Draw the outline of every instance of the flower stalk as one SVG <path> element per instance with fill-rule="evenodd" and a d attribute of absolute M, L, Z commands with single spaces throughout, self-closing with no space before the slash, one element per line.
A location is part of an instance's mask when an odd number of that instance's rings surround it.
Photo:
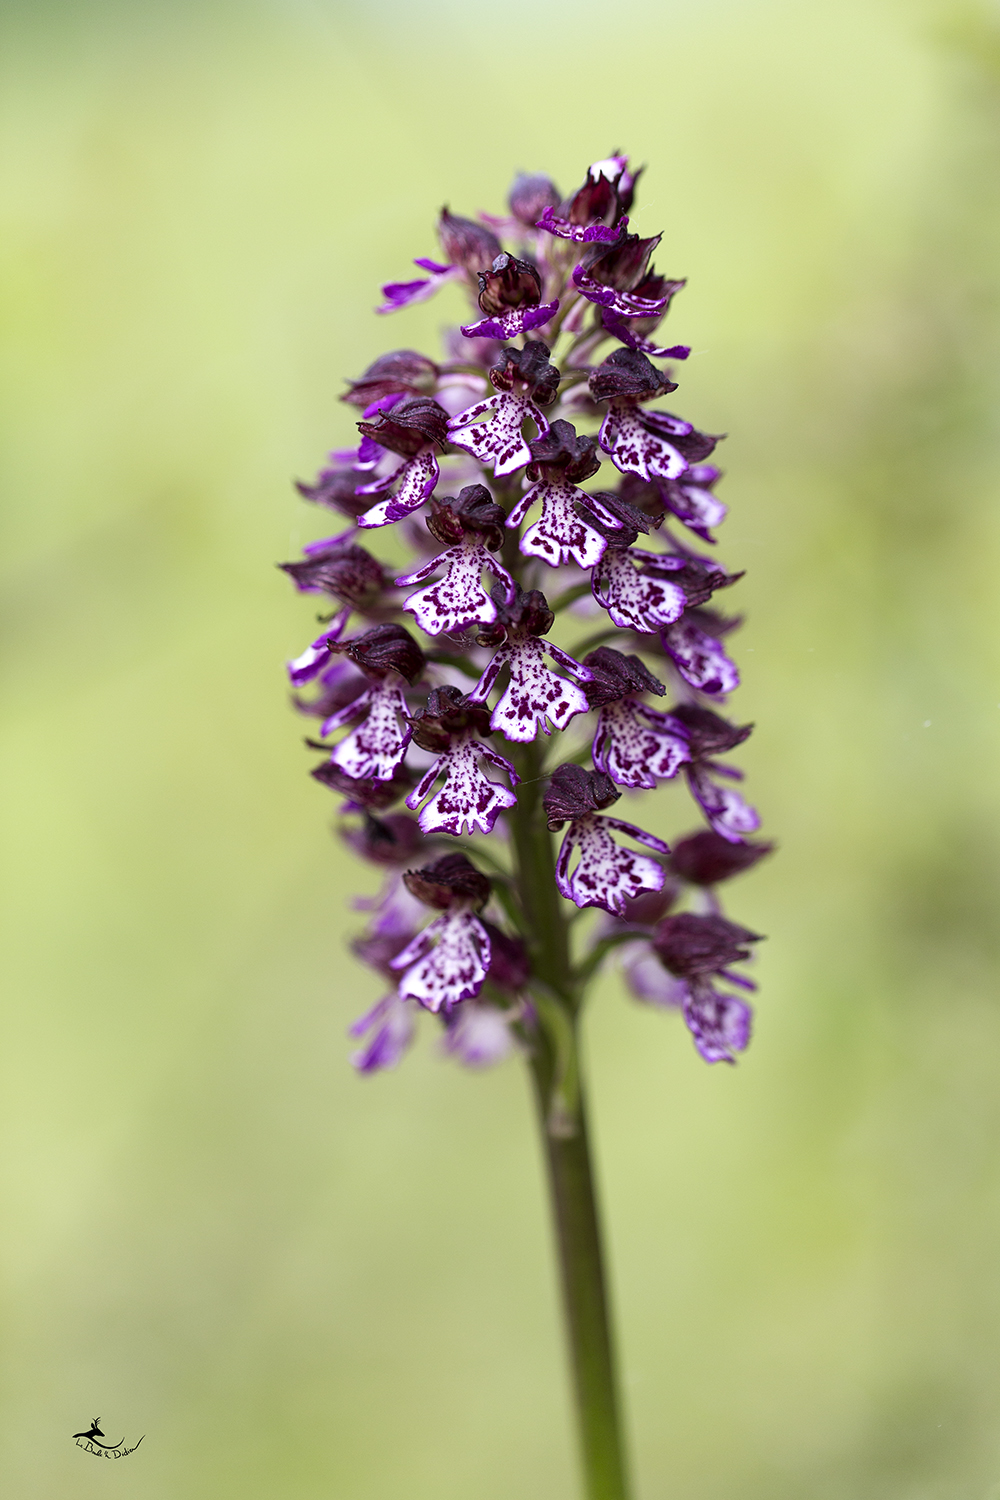
<path fill-rule="evenodd" d="M 552 837 L 547 828 L 539 796 L 520 804 L 512 820 L 519 889 L 531 918 L 529 950 L 540 982 L 532 989 L 539 1022 L 538 1039 L 530 1060 L 537 1114 L 552 1212 L 586 1500 L 628 1500 L 625 1453 L 612 1338 L 610 1305 L 582 1081 L 579 1042 L 580 991 L 570 973 L 567 923 L 555 893 Z"/>
<path fill-rule="evenodd" d="M 518 177 L 504 216 L 466 220 L 443 210 L 437 227 L 443 260 L 419 257 L 420 278 L 385 285 L 379 313 L 392 313 L 454 284 L 470 293 L 473 319 L 450 331 L 444 361 L 405 348 L 380 356 L 341 398 L 358 410 L 359 445 L 335 451 L 303 496 L 348 524 L 283 567 L 301 592 L 324 596 L 323 631 L 288 668 L 299 711 L 320 720 L 316 781 L 343 797 L 339 832 L 354 852 L 384 871 L 381 894 L 354 902 L 372 918 L 352 949 L 385 980 L 385 996 L 352 1026 L 355 1068 L 366 1075 L 396 1066 L 413 1041 L 421 1013 L 437 1018 L 444 1053 L 478 1069 L 520 1052 L 532 1071 L 554 1216 L 587 1500 L 627 1500 L 626 1464 L 579 1049 L 579 1028 L 588 988 L 607 963 L 616 962 L 634 998 L 681 1015 L 704 1061 L 734 1063 L 749 1041 L 753 984 L 740 969 L 759 936 L 724 916 L 717 888 L 770 852 L 727 756 L 751 731 L 721 713 L 740 677 L 723 641 L 742 622 L 713 608 L 713 595 L 739 581 L 710 552 L 726 508 L 713 492 L 721 473 L 709 460 L 719 440 L 657 404 L 677 388 L 672 367 L 691 351 L 652 339 L 683 282 L 659 275 L 650 261 L 661 236 L 643 239 L 627 229 L 639 174 L 619 155 L 592 165 L 578 190 L 564 199 L 544 175 Z M 617 801 L 670 783 L 686 787 L 707 826 L 672 842 L 617 815 Z M 402 573 L 388 568 L 366 546 L 390 525 L 412 554 Z"/>

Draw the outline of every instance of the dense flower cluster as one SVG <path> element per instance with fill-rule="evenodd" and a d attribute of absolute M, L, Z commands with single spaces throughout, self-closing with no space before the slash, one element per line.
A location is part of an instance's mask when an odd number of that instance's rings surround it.
<path fill-rule="evenodd" d="M 708 551 L 726 508 L 713 492 L 721 473 L 711 460 L 719 440 L 658 404 L 677 388 L 662 360 L 683 361 L 689 348 L 657 343 L 657 330 L 683 281 L 664 278 L 651 263 L 660 239 L 628 231 L 637 178 L 624 156 L 592 164 L 580 189 L 564 199 L 545 176 L 518 176 L 505 216 L 464 219 L 443 209 L 437 227 L 442 259 L 418 258 L 419 278 L 386 285 L 379 313 L 396 312 L 454 282 L 467 291 L 477 313 L 448 335 L 442 361 L 404 348 L 379 357 L 342 397 L 359 411 L 357 447 L 335 451 L 304 497 L 344 518 L 348 528 L 306 547 L 302 560 L 283 565 L 300 590 L 332 598 L 322 632 L 289 667 L 300 711 L 318 717 L 324 758 L 312 775 L 344 798 L 344 835 L 355 851 L 384 869 L 385 882 L 354 952 L 384 976 L 389 992 L 354 1025 L 356 1067 L 368 1071 L 393 1065 L 408 1046 L 421 1008 L 442 1018 L 446 1050 L 471 1065 L 489 1064 L 531 1041 L 535 1025 L 530 929 L 505 837 L 524 785 L 549 829 L 562 834 L 554 880 L 564 901 L 607 913 L 580 964 L 588 977 L 615 946 L 637 998 L 681 1010 L 702 1057 L 733 1062 L 750 1037 L 749 981 L 737 971 L 758 936 L 721 915 L 717 885 L 755 863 L 772 846 L 748 840 L 760 821 L 739 791 L 741 772 L 724 758 L 751 733 L 725 716 L 724 702 L 740 681 L 725 639 L 740 622 L 713 607 L 714 596 L 738 580 Z M 621 796 L 683 780 L 708 826 L 673 846 L 610 811 Z M 414 565 L 398 571 L 377 560 L 366 545 L 390 525 L 414 555 Z M 539 758 L 540 736 L 566 735 L 563 754 Z M 575 621 L 585 638 L 568 650 L 551 638 Z"/>

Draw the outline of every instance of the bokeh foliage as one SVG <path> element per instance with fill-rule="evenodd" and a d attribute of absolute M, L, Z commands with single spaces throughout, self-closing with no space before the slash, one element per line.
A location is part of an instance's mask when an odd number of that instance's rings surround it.
<path fill-rule="evenodd" d="M 779 858 L 732 891 L 732 915 L 766 933 L 756 1042 L 735 1071 L 701 1065 L 681 1027 L 601 987 L 588 1028 L 592 1081 L 640 1496 L 716 1500 L 970 1500 L 1000 1495 L 998 995 L 997 303 L 1000 290 L 1000 18 L 993 10 L 893 0 L 624 0 L 616 6 L 335 5 L 326 0 L 8 4 L 0 15 L 3 364 L 5 1010 L 3 1060 L 4 1492 L 22 1497 L 350 1500 L 570 1500 L 574 1479 L 547 1225 L 526 1089 L 518 1066 L 473 1078 L 437 1057 L 431 1027 L 398 1075 L 360 1081 L 346 1068 L 343 1029 L 375 991 L 344 951 L 358 869 L 329 837 L 332 799 L 308 779 L 279 664 L 307 640 L 311 615 L 269 564 L 325 528 L 289 489 L 351 432 L 340 383 L 387 346 L 435 348 L 445 299 L 390 321 L 370 316 L 378 284 L 433 249 L 434 210 L 497 208 L 513 169 L 548 170 L 568 189 L 589 161 L 618 146 L 649 162 L 637 227 L 666 230 L 660 268 L 691 277 L 668 328 L 699 351 L 682 374 L 676 407 L 708 430 L 727 430 L 723 558 L 746 567 L 739 712 L 760 724 L 744 759 Z M 143 1448 L 123 1465 L 94 1464 L 68 1440 L 95 1412 Z M 661 831 L 683 832 L 691 817 L 667 790 Z"/>

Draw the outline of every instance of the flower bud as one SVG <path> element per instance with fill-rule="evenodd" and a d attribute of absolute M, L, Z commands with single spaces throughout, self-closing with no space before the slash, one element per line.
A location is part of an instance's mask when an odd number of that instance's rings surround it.
<path fill-rule="evenodd" d="M 550 831 L 557 831 L 565 822 L 608 807 L 620 798 L 621 792 L 608 775 L 598 771 L 588 771 L 574 763 L 564 763 L 553 772 L 549 787 L 543 797 L 543 804 Z"/>
<path fill-rule="evenodd" d="M 479 273 L 479 293 L 478 302 L 481 310 L 488 317 L 494 317 L 509 309 L 537 305 L 541 299 L 541 276 L 536 267 L 530 263 L 503 252 L 495 258 L 489 271 Z"/>
<path fill-rule="evenodd" d="M 361 420 L 357 425 L 362 434 L 388 449 L 404 457 L 411 458 L 429 443 L 443 444 L 447 439 L 448 414 L 437 402 L 427 396 L 406 397 L 389 411 L 377 410 L 370 420 Z"/>
<path fill-rule="evenodd" d="M 412 350 L 397 350 L 379 357 L 358 380 L 349 381 L 350 389 L 340 400 L 361 408 L 366 408 L 375 401 L 396 393 L 431 396 L 435 392 L 439 372 L 436 364 L 427 357 Z"/>
<path fill-rule="evenodd" d="M 411 684 L 423 673 L 425 661 L 423 653 L 414 639 L 404 627 L 394 624 L 381 624 L 360 636 L 344 642 L 328 641 L 330 652 L 347 654 L 371 680 L 381 680 L 391 671 L 397 672 Z"/>
<path fill-rule="evenodd" d="M 562 419 L 557 419 L 551 426 L 548 432 L 529 443 L 533 461 L 527 467 L 527 477 L 532 480 L 548 479 L 554 481 L 565 480 L 574 484 L 580 483 L 598 471 L 601 461 L 596 452 L 596 440 L 589 436 L 578 436 L 572 424 Z"/>
<path fill-rule="evenodd" d="M 624 397 L 636 400 L 649 400 L 677 389 L 676 383 L 665 379 L 646 356 L 635 350 L 621 347 L 615 349 L 601 365 L 590 375 L 589 387 L 594 399 L 599 401 Z"/>
<path fill-rule="evenodd" d="M 522 173 L 517 176 L 510 190 L 508 201 L 511 214 L 527 228 L 532 228 L 546 207 L 556 207 L 560 201 L 560 195 L 552 180 L 543 174 L 528 174 Z"/>
<path fill-rule="evenodd" d="M 714 885 L 748 869 L 774 850 L 774 844 L 766 841 L 733 843 L 711 830 L 702 830 L 677 842 L 673 847 L 670 862 L 672 868 L 680 878 L 691 884 L 702 886 Z"/>
<path fill-rule="evenodd" d="M 674 974 L 687 979 L 717 972 L 736 962 L 744 961 L 751 956 L 751 949 L 745 945 L 762 940 L 759 935 L 718 915 L 701 915 L 686 912 L 673 916 L 667 916 L 656 925 L 652 940 L 653 946 L 665 966 Z"/>
<path fill-rule="evenodd" d="M 496 257 L 503 253 L 501 244 L 495 234 L 484 226 L 473 221 L 450 214 L 448 207 L 443 207 L 438 225 L 438 235 L 446 257 L 451 264 L 459 266 L 469 273 L 476 274 L 488 271 Z"/>
<path fill-rule="evenodd" d="M 405 872 L 404 881 L 411 894 L 428 906 L 446 910 L 459 902 L 480 911 L 490 897 L 491 881 L 476 868 L 463 853 L 444 856 L 433 864 L 418 870 Z"/>

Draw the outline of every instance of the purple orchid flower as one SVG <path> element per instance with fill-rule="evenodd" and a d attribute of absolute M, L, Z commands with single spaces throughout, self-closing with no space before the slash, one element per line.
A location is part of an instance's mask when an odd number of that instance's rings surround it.
<path fill-rule="evenodd" d="M 740 680 L 738 669 L 726 653 L 714 631 L 705 628 L 706 611 L 688 610 L 679 619 L 661 628 L 660 637 L 665 650 L 686 682 L 692 687 L 712 697 L 720 697 L 729 694 L 739 686 Z"/>
<path fill-rule="evenodd" d="M 490 270 L 479 274 L 479 307 L 487 316 L 475 323 L 461 326 L 461 333 L 468 338 L 482 338 L 509 339 L 530 330 L 544 326 L 554 316 L 559 306 L 558 300 L 545 304 L 541 303 L 541 276 L 535 265 L 502 252 L 494 260 Z"/>
<path fill-rule="evenodd" d="M 607 545 L 605 536 L 585 519 L 578 506 L 587 505 L 614 530 L 621 531 L 621 522 L 598 501 L 578 488 L 578 483 L 596 473 L 600 465 L 593 438 L 577 436 L 572 424 L 558 419 L 548 431 L 529 445 L 531 461 L 526 468 L 526 478 L 536 481 L 515 504 L 505 522 L 510 530 L 519 528 L 533 506 L 540 500 L 543 514 L 523 533 L 519 549 L 525 557 L 538 556 L 553 568 L 572 560 L 583 568 L 593 567 L 600 559 Z"/>
<path fill-rule="evenodd" d="M 375 310 L 379 313 L 389 313 L 428 299 L 449 281 L 465 281 L 487 268 L 501 251 L 500 243 L 490 229 L 473 221 L 453 215 L 444 207 L 438 222 L 438 235 L 447 260 L 444 264 L 428 258 L 416 258 L 413 263 L 430 274 L 426 277 L 406 282 L 389 283 L 382 287 L 384 302 Z"/>
<path fill-rule="evenodd" d="M 524 743 L 535 740 L 539 726 L 547 736 L 551 731 L 548 724 L 561 731 L 577 713 L 587 712 L 588 704 L 583 689 L 545 666 L 546 655 L 582 681 L 589 681 L 591 672 L 557 646 L 543 638 L 555 619 L 542 593 L 534 589 L 525 594 L 519 590 L 509 604 L 494 591 L 497 608 L 497 621 L 478 635 L 478 642 L 498 648 L 469 697 L 471 702 L 485 702 L 504 666 L 509 669 L 509 684 L 493 711 L 490 720 L 491 728 L 502 731 L 507 739 Z"/>
<path fill-rule="evenodd" d="M 531 341 L 521 350 L 505 347 L 501 351 L 501 361 L 489 370 L 489 377 L 497 392 L 448 420 L 449 441 L 469 453 L 485 466 L 491 466 L 495 476 L 501 477 L 531 462 L 531 451 L 522 432 L 525 419 L 530 417 L 540 437 L 549 431 L 549 424 L 540 406 L 552 404 L 558 394 L 559 372 L 549 361 L 549 349 L 540 341 Z"/>
<path fill-rule="evenodd" d="M 718 990 L 711 981 L 718 977 L 753 988 L 746 979 L 732 973 L 731 966 L 750 957 L 750 944 L 761 940 L 759 935 L 718 915 L 681 914 L 664 918 L 654 930 L 653 947 L 667 971 L 686 983 L 688 992 L 684 1002 L 684 1016 L 699 1053 L 707 1062 L 735 1062 L 734 1053 L 744 1050 L 749 1040 L 752 1015 L 750 1006 L 736 996 Z"/>
<path fill-rule="evenodd" d="M 456 687 L 433 689 L 421 714 L 410 719 L 413 744 L 437 757 L 405 801 L 412 810 L 425 803 L 418 820 L 424 833 L 446 832 L 458 837 L 466 826 L 469 832 L 491 833 L 498 814 L 516 804 L 516 794 L 487 776 L 482 762 L 506 773 L 513 789 L 520 779 L 511 763 L 482 741 L 491 732 L 489 711 L 465 698 Z M 445 785 L 428 801 L 424 800 L 442 777 Z"/>
<path fill-rule="evenodd" d="M 609 546 L 592 574 L 592 589 L 594 596 L 618 626 L 645 634 L 654 634 L 662 627 L 680 618 L 688 602 L 683 587 L 669 579 L 672 559 L 631 547 L 620 548 Z M 683 568 L 683 560 L 677 559 L 676 572 Z"/>
<path fill-rule="evenodd" d="M 401 519 L 424 503 L 431 495 L 440 475 L 434 448 L 446 441 L 448 414 L 435 400 L 420 396 L 390 396 L 373 403 L 358 426 L 363 435 L 358 461 L 374 467 L 386 453 L 396 454 L 401 461 L 386 473 L 358 489 L 358 493 L 365 495 L 379 494 L 395 486 L 395 492 L 358 517 L 358 525 L 371 528 Z"/>
<path fill-rule="evenodd" d="M 672 779 L 691 755 L 683 725 L 645 703 L 641 695 L 651 692 L 663 696 L 665 688 L 636 656 L 627 657 L 610 647 L 601 647 L 586 657 L 584 663 L 593 675 L 585 690 L 591 707 L 599 710 L 592 748 L 593 765 L 619 785 L 635 789 L 655 787 L 658 779 Z"/>
<path fill-rule="evenodd" d="M 647 892 L 660 891 L 666 879 L 661 863 L 619 846 L 612 839 L 610 830 L 620 831 L 663 856 L 669 853 L 669 847 L 661 840 L 618 818 L 598 816 L 599 811 L 613 804 L 622 795 L 608 775 L 599 771 L 586 772 L 582 767 L 569 762 L 556 768 L 542 802 L 550 830 L 558 831 L 568 820 L 569 824 L 556 864 L 555 879 L 561 894 L 581 908 L 597 907 L 622 916 L 627 901 Z M 574 850 L 579 857 L 575 870 L 569 871 Z"/>
<path fill-rule="evenodd" d="M 583 296 L 618 318 L 636 318 L 658 322 L 666 310 L 677 286 L 649 270 L 649 258 L 663 237 L 658 235 L 646 240 L 624 232 L 614 243 L 592 253 L 573 270 L 573 284 Z"/>
<path fill-rule="evenodd" d="M 676 384 L 662 377 L 644 355 L 633 349 L 618 348 L 590 375 L 589 388 L 594 401 L 608 401 L 608 410 L 599 434 L 599 443 L 622 473 L 633 473 L 645 480 L 675 480 L 686 473 L 692 461 L 699 462 L 713 451 L 717 439 L 697 432 L 691 423 L 668 413 L 647 411 L 641 404 L 676 389 Z"/>
<path fill-rule="evenodd" d="M 488 625 L 497 618 L 497 605 L 482 585 L 482 574 L 487 570 L 500 582 L 508 602 L 513 598 L 516 586 L 511 576 L 493 554 L 501 545 L 505 516 L 483 484 L 465 487 L 455 500 L 434 501 L 427 528 L 438 541 L 458 542 L 416 570 L 395 580 L 400 587 L 421 583 L 443 568 L 445 577 L 408 598 L 403 607 L 414 615 L 422 630 L 431 636 L 462 631 L 474 624 Z"/>
<path fill-rule="evenodd" d="M 395 1068 L 412 1043 L 415 1033 L 415 1005 L 395 992 L 384 997 L 369 1011 L 353 1023 L 349 1029 L 349 1035 L 358 1039 L 371 1032 L 365 1045 L 351 1055 L 351 1063 L 359 1072 L 368 1073 Z"/>
<path fill-rule="evenodd" d="M 591 164 L 583 185 L 559 207 L 558 214 L 546 205 L 536 223 L 537 227 L 559 238 L 586 244 L 614 243 L 624 234 L 628 223 L 627 212 L 631 205 L 638 173 L 629 173 L 628 158 L 618 154 Z"/>
<path fill-rule="evenodd" d="M 672 717 L 682 725 L 687 737 L 691 757 L 685 771 L 690 789 L 713 830 L 728 841 L 737 843 L 760 826 L 759 815 L 732 787 L 720 783 L 719 778 L 742 781 L 742 772 L 713 758 L 745 742 L 752 730 L 753 725 L 735 726 L 709 709 L 690 704 L 681 704 L 672 709 Z"/>
<path fill-rule="evenodd" d="M 401 626 L 387 623 L 345 643 L 329 638 L 327 644 L 331 651 L 346 652 L 369 680 L 369 687 L 350 702 L 330 715 L 320 727 L 324 737 L 349 724 L 354 726 L 331 752 L 330 763 L 352 778 L 382 781 L 392 777 L 406 753 L 410 733 L 402 728 L 407 706 L 401 679 L 411 683 L 421 674 L 424 662 L 423 654 L 409 633 Z"/>
<path fill-rule="evenodd" d="M 608 913 L 594 941 L 620 943 L 621 970 L 633 995 L 662 1010 L 681 1010 L 705 1060 L 733 1061 L 747 1045 L 751 1011 L 738 992 L 750 984 L 718 955 L 699 969 L 686 948 L 720 912 L 719 883 L 755 863 L 772 845 L 748 840 L 760 823 L 727 756 L 751 731 L 715 712 L 740 681 L 727 637 L 742 621 L 717 612 L 713 595 L 740 578 L 663 530 L 659 542 L 639 540 L 675 521 L 711 547 L 727 509 L 714 493 L 722 473 L 711 460 L 718 439 L 657 404 L 678 388 L 665 361 L 684 361 L 691 349 L 661 331 L 684 284 L 653 268 L 661 236 L 629 232 L 639 173 L 617 150 L 589 167 L 581 184 L 564 198 L 544 172 L 517 176 L 502 214 L 471 219 L 440 211 L 436 257 L 416 260 L 420 278 L 385 285 L 382 313 L 423 301 L 451 281 L 468 297 L 471 319 L 446 331 L 440 358 L 406 347 L 385 352 L 347 384 L 341 399 L 358 413 L 359 446 L 332 451 L 303 497 L 343 518 L 344 531 L 308 542 L 299 559 L 281 565 L 302 595 L 324 600 L 323 629 L 289 666 L 295 707 L 321 725 L 313 777 L 342 801 L 341 834 L 351 850 L 383 871 L 381 890 L 354 902 L 368 917 L 354 954 L 388 981 L 382 1000 L 354 1024 L 354 1065 L 364 1073 L 395 1066 L 414 1036 L 418 1007 L 440 1014 L 445 1052 L 475 1068 L 552 1042 L 544 1009 L 576 970 L 545 971 L 548 936 L 568 920 L 566 902 Z M 708 825 L 673 846 L 608 811 L 623 790 L 638 793 L 682 777 Z M 564 832 L 544 901 L 525 864 L 547 824 Z M 492 886 L 465 856 L 441 850 L 453 838 L 490 839 L 497 905 L 484 912 Z M 560 611 L 566 624 L 586 615 L 590 638 L 570 651 L 548 639 Z M 592 712 L 589 760 L 581 727 L 568 755 L 546 754 L 546 742 Z M 396 525 L 392 569 L 361 545 L 370 530 Z M 551 604 L 536 586 L 544 563 Z"/>
<path fill-rule="evenodd" d="M 390 777 L 405 755 L 408 739 L 400 727 L 407 707 L 401 686 L 389 681 L 374 682 L 353 704 L 330 716 L 322 725 L 322 734 L 326 736 L 362 717 L 332 751 L 330 761 L 351 777 L 384 780 Z"/>
<path fill-rule="evenodd" d="M 452 1007 L 479 994 L 490 967 L 491 949 L 489 936 L 478 914 L 490 894 L 490 883 L 463 854 L 448 855 L 426 868 L 408 873 L 404 878 L 412 894 L 441 913 L 391 960 L 391 968 L 402 971 L 398 991 L 403 998 L 412 998 L 431 1011 L 450 1011 Z"/>

